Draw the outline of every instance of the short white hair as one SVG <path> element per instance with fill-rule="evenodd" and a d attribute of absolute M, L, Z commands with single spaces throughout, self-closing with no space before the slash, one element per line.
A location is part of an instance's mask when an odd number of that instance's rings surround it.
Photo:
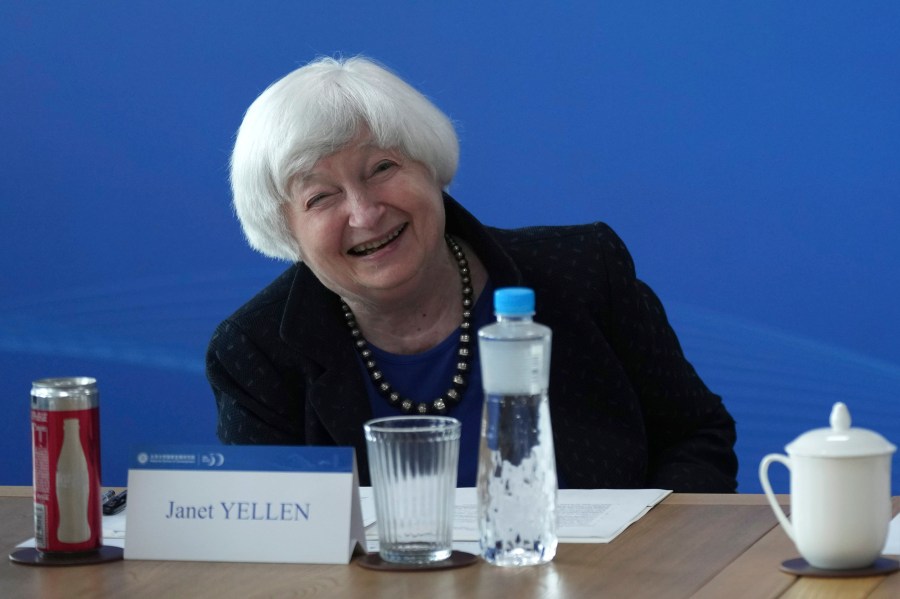
<path fill-rule="evenodd" d="M 457 169 L 459 152 L 458 139 L 451 120 L 422 94 L 384 67 L 365 57 L 341 58 L 323 57 L 293 71 L 267 88 L 249 107 L 238 131 L 231 159 L 230 174 L 234 208 L 250 246 L 267 256 L 290 261 L 299 261 L 299 247 L 288 227 L 284 205 L 290 201 L 290 183 L 293 178 L 310 170 L 318 160 L 340 149 L 366 127 L 379 147 L 399 149 L 403 154 L 426 165 L 442 188 L 449 185 Z"/>

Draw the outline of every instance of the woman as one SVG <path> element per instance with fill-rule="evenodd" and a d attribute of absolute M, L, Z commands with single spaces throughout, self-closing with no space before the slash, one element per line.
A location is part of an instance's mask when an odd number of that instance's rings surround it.
<path fill-rule="evenodd" d="M 360 57 L 343 60 L 323 58 L 297 69 L 268 88 L 249 108 L 237 136 L 230 168 L 235 207 L 249 244 L 266 255 L 294 262 L 285 272 L 218 327 L 208 347 L 207 374 L 217 400 L 219 438 L 226 443 L 348 445 L 356 448 L 362 485 L 369 482 L 362 423 L 375 416 L 406 413 L 442 413 L 463 421 L 458 484 L 474 486 L 482 397 L 475 331 L 492 321 L 492 289 L 517 284 L 535 289 L 539 319 L 554 331 L 549 395 L 560 486 L 579 488 L 657 487 L 685 491 L 728 492 L 736 490 L 735 424 L 718 397 L 707 389 L 685 358 L 656 296 L 637 278 L 627 248 L 605 224 L 508 230 L 485 227 L 445 192 L 458 166 L 458 142 L 450 120 L 417 91 L 376 63 Z"/>

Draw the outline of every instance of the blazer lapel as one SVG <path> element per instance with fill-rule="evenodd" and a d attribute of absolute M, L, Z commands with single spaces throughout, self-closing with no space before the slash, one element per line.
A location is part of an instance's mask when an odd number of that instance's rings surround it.
<path fill-rule="evenodd" d="M 352 341 L 345 323 L 338 296 L 323 286 L 305 265 L 299 264 L 282 319 L 280 334 L 284 341 L 301 353 L 309 364 L 307 384 L 307 432 L 312 433 L 310 443 L 325 444 L 330 439 L 317 439 L 322 434 L 311 429 L 310 407 L 314 412 L 315 418 L 334 444 L 355 446 L 359 455 L 364 446 L 363 423 L 372 417 L 371 407 L 365 389 Z"/>

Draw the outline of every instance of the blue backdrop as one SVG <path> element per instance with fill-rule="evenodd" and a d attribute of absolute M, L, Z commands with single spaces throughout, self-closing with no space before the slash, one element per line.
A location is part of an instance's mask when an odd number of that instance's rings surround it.
<path fill-rule="evenodd" d="M 900 240 L 900 6 L 896 2 L 736 3 L 709 2 L 457 2 L 207 1 L 44 2 L 8 0 L 0 5 L 0 129 L 3 172 L 0 180 L 0 390 L 5 414 L 0 421 L 0 484 L 31 484 L 28 392 L 33 378 L 78 374 L 97 376 L 102 392 L 104 481 L 124 485 L 128 446 L 133 442 L 215 443 L 215 408 L 203 375 L 204 346 L 215 325 L 284 267 L 248 250 L 230 207 L 227 166 L 233 136 L 247 106 L 270 82 L 319 54 L 367 54 L 384 62 L 436 101 L 458 124 L 462 148 L 461 169 L 450 191 L 486 223 L 503 226 L 604 220 L 612 225 L 632 249 L 640 275 L 661 295 L 691 361 L 739 420 L 740 491 L 758 493 L 758 460 L 810 428 L 825 426 L 832 402 L 847 401 L 856 423 L 900 442 L 900 305 Z M 784 471 L 778 471 L 776 489 L 786 491 Z"/>

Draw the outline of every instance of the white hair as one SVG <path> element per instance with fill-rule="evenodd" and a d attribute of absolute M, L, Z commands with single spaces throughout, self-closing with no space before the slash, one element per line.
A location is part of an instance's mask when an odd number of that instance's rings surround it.
<path fill-rule="evenodd" d="M 378 147 L 398 149 L 409 158 L 422 162 L 429 168 L 440 186 L 446 188 L 456 172 L 459 150 L 457 135 L 449 118 L 419 92 L 384 67 L 365 57 L 342 59 L 326 57 L 312 61 L 272 84 L 249 107 L 238 131 L 231 159 L 230 175 L 234 207 L 250 246 L 267 256 L 292 261 L 299 261 L 299 248 L 288 227 L 284 207 L 290 200 L 289 186 L 292 178 L 311 169 L 318 160 L 335 152 L 354 138 L 366 126 Z"/>

